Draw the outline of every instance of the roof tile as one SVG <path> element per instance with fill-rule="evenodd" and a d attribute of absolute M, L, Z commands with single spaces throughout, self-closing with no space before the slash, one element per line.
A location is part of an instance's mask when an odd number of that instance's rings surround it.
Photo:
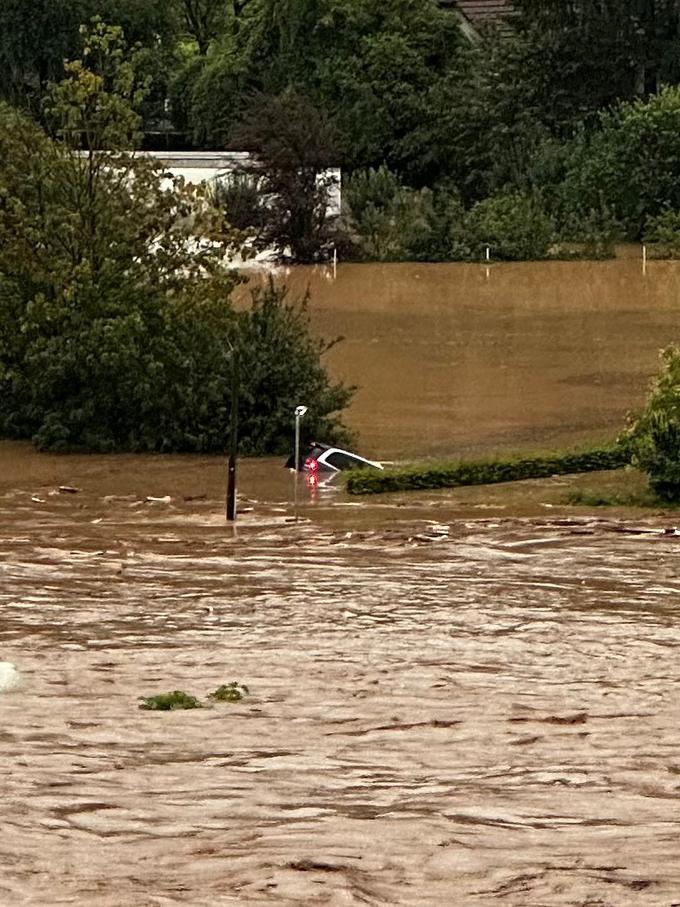
<path fill-rule="evenodd" d="M 462 13 L 472 22 L 478 23 L 493 18 L 500 18 L 508 15 L 513 9 L 511 0 L 457 0 L 457 5 Z"/>

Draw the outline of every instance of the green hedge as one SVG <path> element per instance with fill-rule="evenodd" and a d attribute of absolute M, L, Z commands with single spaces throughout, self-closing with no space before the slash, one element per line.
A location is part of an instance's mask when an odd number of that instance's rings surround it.
<path fill-rule="evenodd" d="M 554 475 L 618 469 L 630 463 L 630 453 L 620 445 L 571 452 L 481 460 L 443 463 L 426 463 L 382 471 L 371 469 L 353 471 L 347 475 L 346 486 L 348 492 L 355 495 L 455 487 L 498 483 L 545 477 Z"/>

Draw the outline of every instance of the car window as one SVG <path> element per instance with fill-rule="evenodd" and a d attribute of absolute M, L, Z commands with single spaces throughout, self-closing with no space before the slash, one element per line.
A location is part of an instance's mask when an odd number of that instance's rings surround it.
<path fill-rule="evenodd" d="M 361 461 L 347 454 L 337 451 L 326 456 L 325 461 L 330 465 L 339 470 L 344 470 L 359 467 L 363 465 Z"/>

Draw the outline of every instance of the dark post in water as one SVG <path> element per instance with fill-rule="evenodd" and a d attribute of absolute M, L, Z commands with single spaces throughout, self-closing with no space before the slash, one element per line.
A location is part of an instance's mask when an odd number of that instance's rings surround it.
<path fill-rule="evenodd" d="M 232 522 L 236 520 L 236 462 L 238 437 L 237 433 L 238 427 L 238 387 L 239 383 L 238 364 L 238 358 L 236 350 L 232 349 L 232 365 L 231 402 L 230 427 L 230 439 L 228 465 L 226 511 L 227 520 Z"/>

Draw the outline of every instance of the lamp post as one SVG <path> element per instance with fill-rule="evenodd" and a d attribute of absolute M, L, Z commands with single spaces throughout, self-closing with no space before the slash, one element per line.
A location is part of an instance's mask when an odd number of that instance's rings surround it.
<path fill-rule="evenodd" d="M 296 522 L 298 517 L 298 476 L 300 468 L 300 424 L 301 420 L 308 411 L 306 406 L 300 405 L 294 410 L 295 422 L 295 429 L 294 462 L 295 469 L 294 490 L 294 504 L 295 516 Z"/>

